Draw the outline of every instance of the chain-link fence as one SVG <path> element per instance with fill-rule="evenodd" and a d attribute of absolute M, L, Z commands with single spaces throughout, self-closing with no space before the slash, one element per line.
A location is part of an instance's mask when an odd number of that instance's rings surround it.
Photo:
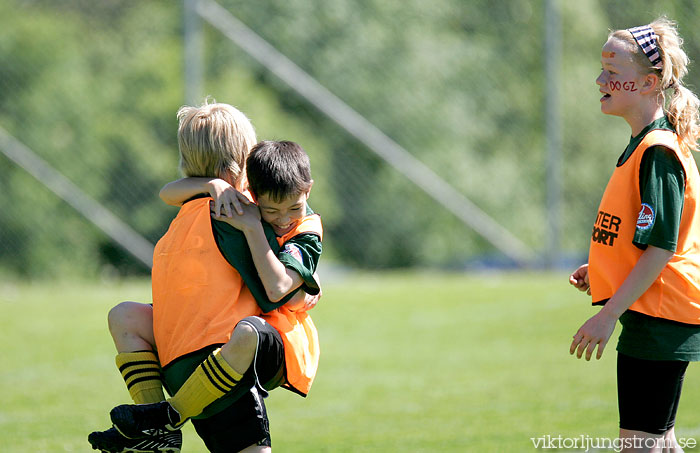
<path fill-rule="evenodd" d="M 324 261 L 371 269 L 416 266 L 461 268 L 476 262 L 512 263 L 508 251 L 520 246 L 536 260 L 546 251 L 584 258 L 597 202 L 617 157 L 626 144 L 629 131 L 623 121 L 599 114 L 597 85 L 599 52 L 609 29 L 643 24 L 664 13 L 677 20 L 691 59 L 700 59 L 699 8 L 693 0 L 646 4 L 630 1 L 437 0 L 432 2 L 397 0 L 259 1 L 222 0 L 191 2 L 200 33 L 195 39 L 196 58 L 187 61 L 200 83 L 186 89 L 236 106 L 251 118 L 260 139 L 287 139 L 299 142 L 310 154 L 315 185 L 309 202 L 323 217 L 326 231 Z M 184 5 L 180 2 L 4 0 L 0 3 L 0 132 L 2 149 L 25 148 L 73 184 L 80 193 L 64 190 L 62 199 L 31 174 L 38 164 L 26 163 L 27 169 L 0 154 L 0 268 L 4 274 L 34 277 L 146 272 L 148 268 L 105 231 L 101 207 L 152 244 L 159 239 L 176 211 L 159 201 L 158 190 L 177 176 L 176 111 L 185 102 Z M 293 63 L 297 68 L 404 153 L 388 164 L 384 146 L 369 143 L 367 129 L 355 130 L 331 114 L 230 35 L 214 18 L 231 16 Z M 561 189 L 547 185 L 546 99 L 556 95 L 561 127 Z M 546 8 L 559 19 L 557 78 L 546 77 Z M 547 209 L 548 191 L 561 190 L 559 210 Z M 688 84 L 698 86 L 699 70 L 691 66 Z M 425 175 L 402 168 L 414 159 Z M 453 192 L 434 191 L 434 176 Z M 561 225 L 561 235 L 552 242 L 552 224 Z M 473 229 L 484 213 L 486 232 Z M 208 17 L 202 5 L 223 11 Z M 96 200 L 97 208 L 82 196 Z"/>

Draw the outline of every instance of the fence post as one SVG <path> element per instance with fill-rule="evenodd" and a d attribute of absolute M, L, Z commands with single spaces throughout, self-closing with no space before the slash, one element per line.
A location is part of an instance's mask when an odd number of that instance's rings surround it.
<path fill-rule="evenodd" d="M 560 264 L 561 206 L 562 179 L 561 148 L 561 120 L 559 106 L 559 85 L 560 51 L 561 33 L 559 12 L 555 0 L 545 0 L 545 53 L 546 89 L 544 93 L 545 103 L 546 155 L 546 205 L 548 230 L 545 257 L 547 267 L 554 268 Z"/>
<path fill-rule="evenodd" d="M 203 59 L 203 46 L 202 29 L 200 16 L 196 12 L 199 0 L 184 0 L 183 8 L 184 32 L 184 41 L 183 45 L 184 49 L 184 96 L 185 104 L 190 105 L 199 105 L 202 101 Z"/>

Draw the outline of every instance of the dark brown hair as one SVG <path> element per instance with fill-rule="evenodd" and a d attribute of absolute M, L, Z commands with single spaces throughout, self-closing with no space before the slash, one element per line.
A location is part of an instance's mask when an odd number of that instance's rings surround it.
<path fill-rule="evenodd" d="M 251 151 L 246 163 L 246 169 L 250 192 L 256 197 L 263 195 L 270 197 L 274 202 L 279 202 L 290 196 L 295 196 L 308 191 L 312 184 L 310 165 L 308 156 L 301 146 L 294 142 L 288 141 L 262 141 L 254 146 Z"/>

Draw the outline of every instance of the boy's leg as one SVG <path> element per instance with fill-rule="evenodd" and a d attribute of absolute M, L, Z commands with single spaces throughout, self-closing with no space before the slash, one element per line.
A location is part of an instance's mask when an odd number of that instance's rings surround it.
<path fill-rule="evenodd" d="M 242 320 L 235 328 L 230 340 L 222 348 L 215 351 L 200 364 L 173 397 L 162 403 L 142 406 L 124 405 L 116 407 L 110 414 L 114 425 L 125 435 L 131 437 L 140 437 L 155 429 L 173 429 L 183 423 L 189 418 L 199 415 L 210 404 L 232 391 L 250 368 L 259 345 L 259 334 L 255 324 L 263 326 L 275 332 L 273 328 L 259 318 L 253 317 Z M 252 384 L 248 381 L 245 385 L 252 386 L 257 382 L 257 376 Z M 252 371 L 255 377 L 256 366 Z M 283 361 L 283 345 L 281 356 Z"/>
<path fill-rule="evenodd" d="M 155 352 L 155 342 L 152 325 L 153 317 L 151 305 L 132 302 L 122 302 L 110 310 L 108 317 L 109 328 L 118 353 L 115 360 L 118 368 L 126 384 L 133 401 L 137 404 L 153 403 L 165 400 L 162 385 L 161 367 Z"/>
<path fill-rule="evenodd" d="M 246 323 L 256 331 L 258 339 L 256 354 L 253 362 L 246 373 L 240 386 L 251 387 L 228 407 L 209 417 L 192 419 L 195 429 L 206 445 L 209 451 L 216 453 L 236 451 L 261 453 L 271 451 L 271 441 L 268 417 L 264 401 L 268 391 L 284 383 L 284 346 L 280 334 L 269 324 L 259 317 L 248 317 L 241 322 Z"/>
<path fill-rule="evenodd" d="M 108 322 L 110 333 L 112 337 L 116 348 L 118 352 L 130 352 L 142 350 L 155 350 L 155 340 L 153 330 L 153 307 L 149 304 L 126 301 L 119 304 L 112 308 L 108 315 Z"/>
<path fill-rule="evenodd" d="M 231 391 L 239 383 L 251 364 L 255 355 L 257 344 L 257 333 L 248 323 L 239 323 L 234 329 L 230 340 L 219 349 L 215 351 L 201 364 L 197 368 L 178 391 L 168 401 L 177 412 L 181 421 L 201 414 L 205 407 Z"/>
<path fill-rule="evenodd" d="M 166 400 L 163 390 L 162 371 L 155 350 L 155 342 L 152 325 L 152 305 L 132 302 L 123 302 L 114 307 L 108 314 L 108 325 L 118 353 L 115 361 L 133 400 L 136 404 L 154 403 Z M 182 444 L 182 435 L 179 430 L 144 439 L 129 439 L 113 428 L 103 431 L 92 432 L 88 437 L 89 443 L 97 450 L 118 452 L 127 451 L 169 452 L 174 453 L 179 452 Z"/>
<path fill-rule="evenodd" d="M 247 368 L 241 372 L 231 366 L 224 358 L 222 350 L 218 349 L 205 359 L 172 398 L 168 399 L 168 403 L 174 408 L 178 415 L 177 424 L 181 423 L 190 418 L 201 414 L 206 407 L 223 396 L 232 391 L 241 380 Z"/>
<path fill-rule="evenodd" d="M 264 402 L 256 387 L 253 387 L 225 409 L 208 418 L 191 420 L 195 430 L 206 446 L 208 451 L 215 453 L 223 453 L 243 451 L 257 452 L 268 451 L 271 447 L 271 441 L 269 429 L 269 423 Z"/>

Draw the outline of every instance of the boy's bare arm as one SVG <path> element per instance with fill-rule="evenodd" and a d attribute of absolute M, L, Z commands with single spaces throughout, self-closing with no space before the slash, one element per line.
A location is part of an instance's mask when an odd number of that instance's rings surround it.
<path fill-rule="evenodd" d="M 247 205 L 251 202 L 242 194 L 227 182 L 220 178 L 198 177 L 189 177 L 170 182 L 163 187 L 159 194 L 160 198 L 167 204 L 174 206 L 180 206 L 189 199 L 197 195 L 207 193 L 213 198 L 213 202 L 214 212 L 218 215 L 224 212 L 227 217 L 232 217 L 234 209 L 239 216 L 242 212 L 241 204 Z"/>
<path fill-rule="evenodd" d="M 301 276 L 295 271 L 288 268 L 281 263 L 270 247 L 261 224 L 258 220 L 257 227 L 242 230 L 245 235 L 257 270 L 262 281 L 269 299 L 274 302 L 278 301 L 295 289 L 299 287 L 303 282 Z"/>
<path fill-rule="evenodd" d="M 159 194 L 160 197 L 166 204 L 174 206 L 181 206 L 186 200 L 199 194 L 205 193 L 209 193 L 209 183 L 216 178 L 195 177 L 191 178 L 182 178 L 178 180 L 170 182 L 162 188 Z"/>
<path fill-rule="evenodd" d="M 255 265 L 268 297 L 273 302 L 278 302 L 292 291 L 301 286 L 303 280 L 299 273 L 286 267 L 277 257 L 271 248 L 266 237 L 261 223 L 259 210 L 256 205 L 251 204 L 242 207 L 243 214 L 229 218 L 214 215 L 217 220 L 223 220 L 244 233 Z"/>

